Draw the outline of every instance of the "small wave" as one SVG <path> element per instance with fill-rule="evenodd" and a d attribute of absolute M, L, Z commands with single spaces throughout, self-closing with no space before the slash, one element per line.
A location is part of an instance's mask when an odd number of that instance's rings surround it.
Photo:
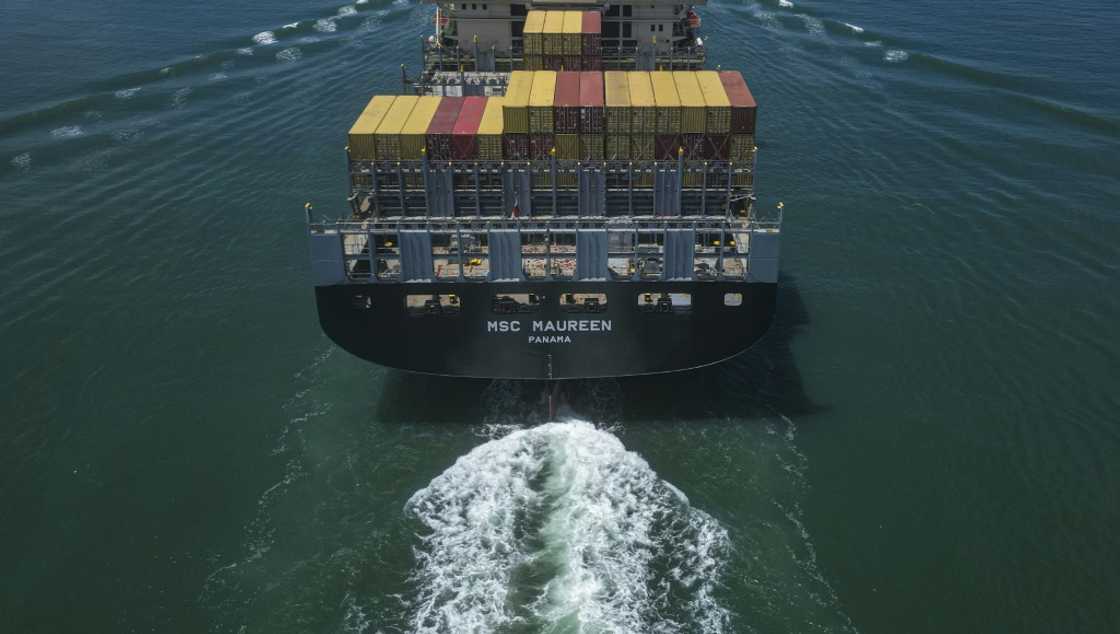
<path fill-rule="evenodd" d="M 228 79 L 229 74 L 222 72 L 212 74 L 209 78 L 209 81 L 214 82 L 222 81 Z"/>
<path fill-rule="evenodd" d="M 841 23 L 846 27 L 850 29 L 854 33 L 859 34 L 864 33 L 865 28 L 846 22 Z"/>
<path fill-rule="evenodd" d="M 80 137 L 84 135 L 85 133 L 82 127 L 77 125 L 72 125 L 70 126 L 65 126 L 53 129 L 50 133 L 55 139 L 67 139 Z"/>
<path fill-rule="evenodd" d="M 789 0 L 779 0 L 779 6 L 783 8 L 792 8 L 794 7 L 794 3 Z"/>
<path fill-rule="evenodd" d="M 276 59 L 279 61 L 290 63 L 300 60 L 303 56 L 301 49 L 297 47 L 292 47 L 282 50 L 276 54 Z"/>
<path fill-rule="evenodd" d="M 731 614 L 713 598 L 730 547 L 728 533 L 708 515 L 691 507 L 684 494 L 657 476 L 643 459 L 625 448 L 616 437 L 583 421 L 570 421 L 517 431 L 473 449 L 409 500 L 406 509 L 425 526 L 415 579 L 420 587 L 413 624 L 416 633 L 455 631 L 493 631 L 519 622 L 539 631 L 563 622 L 596 631 L 679 631 L 683 620 L 688 631 L 719 633 L 728 629 Z"/>
<path fill-rule="evenodd" d="M 353 16 L 357 14 L 357 9 L 353 6 L 348 5 L 342 7 L 338 9 L 337 15 L 340 17 L 346 17 Z"/>
<path fill-rule="evenodd" d="M 890 49 L 885 52 L 883 59 L 889 63 L 900 63 L 909 59 L 910 55 L 907 51 L 896 49 Z"/>
<path fill-rule="evenodd" d="M 275 34 L 271 31 L 264 31 L 253 36 L 253 41 L 259 45 L 271 45 L 276 43 L 277 41 Z"/>
<path fill-rule="evenodd" d="M 286 24 L 281 28 L 284 30 L 296 30 L 301 26 L 299 21 L 291 23 Z"/>
<path fill-rule="evenodd" d="M 245 56 L 250 56 L 254 55 L 254 50 L 250 47 L 245 47 L 237 49 L 237 54 Z"/>
<path fill-rule="evenodd" d="M 130 99 L 134 97 L 141 91 L 141 87 L 135 87 L 131 88 L 118 90 L 114 92 L 114 98 L 125 100 Z"/>
<path fill-rule="evenodd" d="M 369 0 L 358 0 L 354 3 L 357 5 L 364 5 L 369 3 Z"/>
<path fill-rule="evenodd" d="M 806 29 L 811 35 L 822 35 L 825 31 L 825 25 L 821 19 L 807 15 L 800 15 L 799 17 L 804 21 Z"/>
<path fill-rule="evenodd" d="M 865 47 L 875 48 L 882 47 L 883 43 L 879 39 L 874 41 L 868 41 L 863 43 Z"/>
<path fill-rule="evenodd" d="M 30 153 L 24 153 L 11 158 L 10 164 L 18 170 L 22 171 L 26 171 L 30 170 L 32 163 L 32 157 Z"/>
<path fill-rule="evenodd" d="M 304 44 L 314 44 L 320 42 L 320 38 L 313 36 L 306 36 L 299 39 L 297 43 Z"/>
<path fill-rule="evenodd" d="M 180 108 L 186 105 L 187 100 L 193 91 L 191 87 L 185 87 L 175 91 L 175 92 L 172 96 L 172 106 L 176 108 Z"/>
<path fill-rule="evenodd" d="M 334 19 L 330 18 L 318 19 L 313 27 L 317 31 L 324 33 L 332 33 L 337 31 L 338 26 Z"/>

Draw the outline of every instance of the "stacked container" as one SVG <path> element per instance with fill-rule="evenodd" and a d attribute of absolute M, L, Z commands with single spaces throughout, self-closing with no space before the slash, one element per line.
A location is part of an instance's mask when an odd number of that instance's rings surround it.
<path fill-rule="evenodd" d="M 715 160 L 727 160 L 729 151 L 730 113 L 730 102 L 717 72 L 713 71 L 699 71 L 696 75 L 706 106 L 705 139 L 704 158 Z"/>
<path fill-rule="evenodd" d="M 559 70 L 563 64 L 563 48 L 564 11 L 547 11 L 543 31 L 543 68 L 553 70 Z"/>
<path fill-rule="evenodd" d="M 503 140 L 506 158 L 517 160 L 529 159 L 529 101 L 532 88 L 534 72 L 528 71 L 515 71 L 511 73 L 502 109 L 503 117 Z"/>
<path fill-rule="evenodd" d="M 719 74 L 730 103 L 731 115 L 730 128 L 729 159 L 734 162 L 754 161 L 755 151 L 755 133 L 757 110 L 757 105 L 742 75 L 736 71 L 724 71 Z M 737 175 L 735 185 L 742 186 L 753 186 L 753 173 Z"/>
<path fill-rule="evenodd" d="M 503 114 L 506 97 L 489 97 L 478 128 L 478 159 L 488 161 L 501 160 L 503 156 L 503 141 L 504 121 Z M 524 148 L 527 155 L 527 136 L 521 135 L 525 141 Z"/>
<path fill-rule="evenodd" d="M 681 116 L 681 104 L 672 71 L 656 71 L 650 73 L 650 78 L 653 89 L 656 108 L 656 133 L 654 139 L 654 158 L 658 160 L 671 160 L 677 158 L 677 151 L 680 146 Z"/>
<path fill-rule="evenodd" d="M 390 109 L 396 98 L 395 96 L 374 96 L 349 132 L 349 155 L 352 160 L 376 160 L 375 132 Z"/>
<path fill-rule="evenodd" d="M 544 52 L 543 35 L 546 17 L 546 11 L 534 10 L 528 12 L 523 31 L 523 43 L 525 66 L 526 70 L 538 70 L 543 69 L 543 56 Z"/>
<path fill-rule="evenodd" d="M 581 160 L 602 160 L 604 156 L 605 110 L 604 81 L 603 73 L 599 71 L 584 71 L 579 74 L 580 82 L 580 110 Z"/>
<path fill-rule="evenodd" d="M 533 81 L 529 104 L 530 156 L 535 159 L 544 159 L 549 157 L 549 153 L 554 144 L 554 103 L 557 73 L 553 71 L 538 71 L 533 74 Z"/>
<path fill-rule="evenodd" d="M 564 11 L 564 15 L 562 35 L 562 68 L 566 70 L 581 70 L 582 32 L 582 12 L 576 11 Z"/>
<path fill-rule="evenodd" d="M 555 125 L 557 157 L 561 159 L 580 159 L 580 73 L 572 71 L 564 71 L 557 74 L 556 87 L 554 99 L 555 113 Z"/>
<path fill-rule="evenodd" d="M 605 156 L 608 160 L 626 160 L 631 158 L 630 150 L 631 107 L 629 84 L 626 73 L 621 71 L 606 71 L 604 75 L 606 127 Z"/>
<path fill-rule="evenodd" d="M 602 14 L 598 11 L 587 11 L 582 13 L 581 40 L 582 68 L 586 70 L 602 70 L 601 30 Z"/>
<path fill-rule="evenodd" d="M 401 156 L 401 147 L 400 136 L 409 116 L 419 100 L 418 96 L 397 96 L 375 132 L 375 139 L 376 155 L 382 160 L 398 160 Z"/>
<path fill-rule="evenodd" d="M 461 97 L 443 97 L 427 129 L 427 155 L 430 160 L 452 160 L 452 135 L 465 99 Z"/>
<path fill-rule="evenodd" d="M 630 90 L 631 114 L 631 133 L 630 146 L 631 158 L 637 160 L 651 160 L 655 158 L 655 138 L 657 127 L 657 114 L 656 101 L 650 74 L 644 71 L 632 71 L 627 73 L 628 83 Z"/>
<path fill-rule="evenodd" d="M 473 96 L 464 99 L 458 116 L 452 130 L 451 148 L 452 160 L 476 160 L 479 156 L 480 124 L 487 106 L 487 98 L 483 97 Z M 499 138 L 498 143 L 498 157 L 501 158 L 501 147 Z"/>
<path fill-rule="evenodd" d="M 434 96 L 421 96 L 418 100 L 400 132 L 400 158 L 407 160 L 417 160 L 423 158 L 427 145 L 427 132 L 433 118 L 441 103 L 442 97 Z"/>

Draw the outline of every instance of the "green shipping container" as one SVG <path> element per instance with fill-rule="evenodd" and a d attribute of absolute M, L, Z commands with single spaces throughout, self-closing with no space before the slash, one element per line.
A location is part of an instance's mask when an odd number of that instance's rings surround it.
<path fill-rule="evenodd" d="M 681 106 L 672 72 L 666 71 L 655 71 L 649 73 L 650 81 L 652 85 L 656 107 L 656 121 L 655 132 L 659 134 L 679 134 L 681 122 Z"/>
<path fill-rule="evenodd" d="M 699 84 L 697 80 L 695 71 L 676 71 L 672 73 L 681 108 L 680 121 L 680 132 L 687 134 L 704 134 L 706 123 L 706 103 Z"/>
<path fill-rule="evenodd" d="M 632 135 L 630 139 L 631 153 L 632 160 L 653 160 L 655 156 L 655 139 L 653 135 L 645 134 Z"/>
<path fill-rule="evenodd" d="M 630 135 L 616 134 L 606 136 L 606 141 L 605 158 L 608 160 L 627 160 L 631 159 L 630 146 Z"/>
<path fill-rule="evenodd" d="M 401 151 L 400 140 L 400 134 L 412 111 L 419 100 L 417 96 L 407 95 L 397 97 L 375 132 L 376 153 L 380 160 L 399 160 Z"/>
<path fill-rule="evenodd" d="M 606 71 L 604 75 L 605 101 L 607 124 L 607 133 L 612 134 L 629 134 L 632 126 L 631 115 L 631 105 L 629 84 L 626 73 L 621 71 Z"/>
<path fill-rule="evenodd" d="M 583 134 L 581 137 L 581 154 L 580 158 L 583 160 L 592 160 L 596 161 L 604 159 L 605 142 L 603 134 Z"/>
<path fill-rule="evenodd" d="M 503 104 L 506 98 L 500 97 L 489 97 L 477 132 L 478 144 L 478 156 L 480 160 L 494 161 L 503 159 L 503 146 L 502 137 L 504 129 Z"/>
<path fill-rule="evenodd" d="M 538 71 L 533 74 L 533 82 L 529 102 L 529 133 L 541 134 L 552 133 L 554 129 L 554 100 L 557 75 L 556 71 Z"/>
<path fill-rule="evenodd" d="M 580 137 L 576 134 L 556 134 L 555 139 L 556 155 L 558 159 L 567 160 L 577 160 L 581 158 L 580 153 Z"/>
<path fill-rule="evenodd" d="M 543 54 L 543 32 L 545 24 L 546 12 L 539 10 L 528 11 L 525 22 L 523 32 L 523 45 L 525 56 L 536 55 L 538 56 Z"/>
<path fill-rule="evenodd" d="M 528 112 L 529 100 L 532 88 L 534 72 L 530 71 L 513 71 L 511 75 L 503 103 L 504 131 L 508 133 L 528 134 L 529 130 L 529 117 Z"/>
<path fill-rule="evenodd" d="M 734 134 L 730 138 L 729 161 L 738 162 L 749 161 L 753 159 L 755 148 L 755 139 L 753 135 L 748 135 Z"/>

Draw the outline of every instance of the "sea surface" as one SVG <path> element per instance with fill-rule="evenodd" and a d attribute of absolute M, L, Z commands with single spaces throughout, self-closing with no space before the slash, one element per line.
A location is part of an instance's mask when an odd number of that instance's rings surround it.
<path fill-rule="evenodd" d="M 686 375 L 578 383 L 560 420 L 547 421 L 534 389 L 517 383 L 428 379 L 370 366 L 333 347 L 316 325 L 302 205 L 333 216 L 345 205 L 344 132 L 372 93 L 398 90 L 401 62 L 415 70 L 433 6 L 399 1 L 109 2 L 6 0 L 0 6 L 0 590 L 0 631 L 16 633 L 667 632 L 1057 633 L 1120 632 L 1120 7 L 1115 0 L 713 1 L 701 10 L 712 63 L 744 71 L 760 104 L 760 205 L 785 204 L 782 278 L 776 322 L 765 340 L 735 361 Z"/>

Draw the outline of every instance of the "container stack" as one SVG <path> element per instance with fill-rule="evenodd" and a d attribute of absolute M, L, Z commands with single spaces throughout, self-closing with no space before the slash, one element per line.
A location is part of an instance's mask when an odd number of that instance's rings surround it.
<path fill-rule="evenodd" d="M 524 160 L 529 158 L 529 102 L 535 72 L 530 71 L 513 71 L 511 75 L 504 101 L 502 110 L 503 118 L 503 145 L 505 158 L 513 160 Z"/>
<path fill-rule="evenodd" d="M 555 125 L 557 158 L 568 160 L 580 159 L 580 98 L 581 78 L 579 72 L 571 71 L 562 71 L 557 74 L 554 99 L 555 113 Z"/>
<path fill-rule="evenodd" d="M 351 160 L 409 160 L 456 161 L 548 160 L 553 154 L 562 161 L 622 161 L 676 160 L 682 151 L 684 160 L 750 162 L 754 160 L 757 105 L 740 73 L 708 71 L 513 71 L 504 97 L 374 96 L 350 129 L 348 150 Z M 586 38 L 556 38 L 549 44 L 547 27 L 542 27 L 541 50 L 571 51 L 578 41 L 581 58 L 586 58 Z M 749 171 L 736 176 L 736 186 L 750 185 Z M 686 186 L 699 186 L 700 174 L 688 174 Z M 637 182 L 648 185 L 648 167 Z M 559 183 L 571 185 L 567 174 Z"/>
<path fill-rule="evenodd" d="M 427 155 L 430 160 L 451 160 L 453 156 L 452 141 L 454 129 L 465 100 L 463 97 L 443 97 L 427 129 Z"/>
<path fill-rule="evenodd" d="M 580 89 L 579 98 L 580 108 L 581 160 L 603 160 L 604 156 L 605 110 L 604 77 L 602 71 L 585 71 L 579 73 Z"/>
<path fill-rule="evenodd" d="M 620 71 L 606 71 L 604 77 L 606 130 L 605 141 L 605 158 L 609 160 L 630 160 L 631 101 L 627 73 Z"/>
<path fill-rule="evenodd" d="M 599 11 L 550 11 L 534 10 L 528 12 L 523 30 L 524 69 L 529 70 L 546 70 L 561 71 L 598 70 L 602 68 L 601 44 L 602 16 Z"/>
<path fill-rule="evenodd" d="M 545 11 L 534 10 L 528 12 L 523 30 L 524 66 L 526 70 L 543 70 L 543 56 L 544 50 L 543 37 L 546 15 Z"/>
<path fill-rule="evenodd" d="M 350 158 L 354 160 L 376 160 L 375 133 L 396 99 L 396 96 L 374 96 L 350 130 L 348 138 Z"/>
<path fill-rule="evenodd" d="M 487 106 L 487 98 L 483 97 L 473 96 L 464 99 L 458 116 L 452 130 L 451 149 L 451 159 L 456 160 L 473 160 L 479 158 L 479 150 L 481 134 L 480 125 Z M 501 157 L 500 141 L 499 137 L 497 156 Z"/>
<path fill-rule="evenodd" d="M 601 45 L 602 15 L 599 11 L 584 11 L 582 15 L 581 40 L 582 70 L 602 70 L 602 49 Z"/>
<path fill-rule="evenodd" d="M 554 105 L 557 71 L 545 71 L 533 72 L 533 77 L 529 105 L 530 158 L 539 160 L 548 158 L 555 142 Z"/>
<path fill-rule="evenodd" d="M 756 103 L 748 87 L 741 74 L 736 71 L 724 71 L 719 73 L 720 79 L 729 100 L 730 108 L 730 134 L 728 158 L 733 161 L 747 161 L 752 160 L 755 149 L 755 129 L 757 108 Z"/>

